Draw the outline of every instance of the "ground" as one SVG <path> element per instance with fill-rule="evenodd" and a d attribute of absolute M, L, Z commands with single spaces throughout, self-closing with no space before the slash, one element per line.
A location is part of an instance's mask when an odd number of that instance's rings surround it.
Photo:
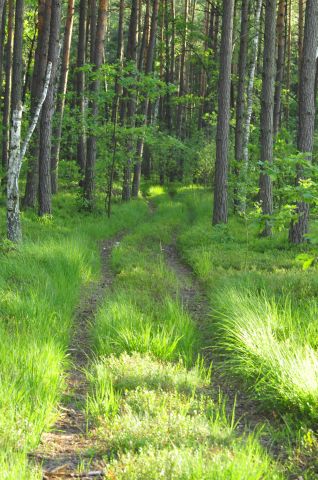
<path fill-rule="evenodd" d="M 81 221 L 71 220 L 65 225 L 64 198 L 57 201 L 58 218 L 36 225 L 30 215 L 23 220 L 31 233 L 21 250 L 13 250 L 4 245 L 2 254 L 7 284 L 2 287 L 2 308 L 17 326 L 26 318 L 25 332 L 17 328 L 12 341 L 29 360 L 20 366 L 25 384 L 18 384 L 19 372 L 10 371 L 10 359 L 2 366 L 3 376 L 16 400 L 16 411 L 0 438 L 6 449 L 0 464 L 7 478 L 40 479 L 68 478 L 147 479 L 233 479 L 317 478 L 316 448 L 315 327 L 303 315 L 315 317 L 315 271 L 304 271 L 297 259 L 300 252 L 288 247 L 282 236 L 266 241 L 257 237 L 257 225 L 240 222 L 213 229 L 210 223 L 210 192 L 200 189 L 181 189 L 172 197 L 167 190 L 151 188 L 146 198 L 116 208 L 110 222 L 101 213 L 92 218 L 82 214 Z M 8 441 L 19 416 L 30 425 L 19 438 Z M 20 339 L 23 333 L 33 340 L 35 354 L 26 349 Z M 26 279 L 18 270 L 28 260 L 31 274 Z M 5 343 L 12 332 L 12 324 L 3 325 Z M 16 298 L 15 307 L 4 300 Z M 285 291 L 296 293 L 291 300 Z M 36 255 L 37 265 L 31 273 Z M 28 300 L 32 291 L 33 303 Z"/>

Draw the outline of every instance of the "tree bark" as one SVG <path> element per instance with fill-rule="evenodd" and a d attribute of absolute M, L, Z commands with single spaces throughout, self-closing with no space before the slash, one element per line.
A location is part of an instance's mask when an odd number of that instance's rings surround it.
<path fill-rule="evenodd" d="M 62 57 L 62 62 L 57 97 L 56 113 L 57 121 L 55 128 L 53 130 L 53 136 L 54 142 L 52 146 L 51 159 L 51 180 L 52 194 L 56 194 L 58 187 L 58 166 L 59 160 L 63 118 L 65 103 L 65 98 L 67 87 L 69 68 L 70 52 L 72 36 L 74 13 L 74 0 L 68 0 L 68 6 L 66 22 L 64 34 L 64 41 Z"/>
<path fill-rule="evenodd" d="M 83 68 L 85 64 L 86 54 L 86 40 L 87 31 L 86 33 L 87 21 L 87 0 L 80 0 L 79 13 L 79 23 L 77 57 L 77 99 L 77 103 L 79 111 L 80 131 L 77 146 L 77 162 L 81 171 L 84 172 L 86 163 L 86 143 L 85 120 L 85 75 Z"/>
<path fill-rule="evenodd" d="M 298 144 L 298 150 L 308 154 L 308 161 L 311 162 L 312 156 L 315 119 L 315 98 L 314 94 L 316 67 L 316 62 L 318 39 L 318 0 L 307 0 L 304 37 L 301 66 L 300 70 L 299 109 Z M 308 232 L 309 220 L 309 204 L 302 201 L 297 203 L 298 221 L 292 222 L 289 234 L 289 240 L 293 243 L 301 243 L 305 241 L 305 236 Z M 296 180 L 298 184 L 303 177 L 303 171 L 299 166 Z"/>
<path fill-rule="evenodd" d="M 12 67 L 13 33 L 14 11 L 14 0 L 9 0 L 8 5 L 8 16 L 7 37 L 6 50 L 5 81 L 4 107 L 3 110 L 3 129 L 2 152 L 2 164 L 4 171 L 7 171 L 8 165 L 9 152 L 10 134 L 10 123 L 11 101 L 12 77 Z"/>
<path fill-rule="evenodd" d="M 214 195 L 213 218 L 213 225 L 221 223 L 227 223 L 228 217 L 227 199 L 228 163 L 229 130 L 230 114 L 231 71 L 232 51 L 233 22 L 234 6 L 234 0 L 229 0 L 223 3 L 222 30 L 220 57 L 220 68 L 218 92 L 218 115 L 216 139 L 216 155 L 215 172 Z"/>
<path fill-rule="evenodd" d="M 52 70 L 48 92 L 43 107 L 40 124 L 39 162 L 39 216 L 50 215 L 52 212 L 51 200 L 52 195 L 51 186 L 51 149 L 52 123 L 54 111 L 54 86 L 56 78 L 60 48 L 59 46 L 60 32 L 61 6 L 61 0 L 52 0 L 52 6 L 48 55 L 48 62 L 52 62 Z"/>
<path fill-rule="evenodd" d="M 270 176 L 265 172 L 266 164 L 271 164 L 273 161 L 273 115 L 274 93 L 275 71 L 276 21 L 276 0 L 266 0 L 265 19 L 264 46 L 263 69 L 263 75 L 261 101 L 260 130 L 261 130 L 260 139 L 260 145 L 261 149 L 260 156 L 261 165 L 260 182 L 260 198 L 263 215 L 270 216 L 273 211 L 272 184 Z M 271 226 L 269 220 L 266 219 L 264 229 L 262 233 L 263 236 L 271 236 Z"/>
<path fill-rule="evenodd" d="M 8 239 L 16 243 L 21 241 L 22 237 L 19 202 L 19 187 L 18 182 L 19 178 L 21 130 L 22 118 L 22 62 L 23 40 L 23 34 L 24 0 L 16 0 L 15 19 L 14 47 L 13 52 L 12 87 L 12 95 L 11 99 L 12 111 L 11 138 L 10 143 L 10 152 L 8 170 L 7 195 L 7 233 Z"/>
<path fill-rule="evenodd" d="M 276 80 L 275 84 L 274 107 L 274 121 L 273 128 L 274 136 L 276 136 L 278 132 L 281 122 L 281 112 L 282 108 L 281 97 L 282 87 L 284 76 L 285 50 L 285 22 L 286 4 L 286 0 L 279 0 L 278 10 L 277 25 L 277 41 L 278 45 L 277 54 L 277 59 Z"/>
<path fill-rule="evenodd" d="M 0 0 L 0 17 L 1 21 L 0 26 L 0 37 L 2 37 L 5 27 L 5 26 L 2 21 L 3 17 L 3 13 L 5 10 L 5 0 Z"/>
<path fill-rule="evenodd" d="M 243 190 L 241 193 L 242 202 L 240 208 L 244 213 L 246 206 L 246 199 L 245 184 L 249 161 L 249 150 L 250 128 L 253 109 L 253 100 L 254 84 L 257 65 L 257 61 L 259 49 L 260 25 L 260 21 L 262 6 L 262 0 L 257 0 L 254 22 L 255 33 L 254 34 L 252 43 L 251 62 L 247 84 L 246 99 L 246 112 L 244 125 L 243 144 L 242 151 L 243 149 L 243 161 L 241 175 L 241 183 Z"/>
<path fill-rule="evenodd" d="M 151 22 L 150 36 L 146 62 L 145 73 L 146 75 L 150 75 L 153 70 L 156 37 L 158 24 L 158 20 L 159 0 L 154 0 L 153 7 Z M 133 197 L 137 198 L 139 193 L 141 176 L 141 166 L 144 148 L 144 134 L 138 139 L 137 143 L 136 162 L 134 168 L 133 184 L 132 189 L 132 193 Z M 143 116 L 143 126 L 146 127 L 148 118 L 149 95 L 148 97 L 147 93 L 142 106 L 141 112 Z"/>
<path fill-rule="evenodd" d="M 150 0 L 146 0 L 146 8 L 144 22 L 143 32 L 141 40 L 141 44 L 140 49 L 138 63 L 138 70 L 141 71 L 144 67 L 144 66 L 146 59 L 146 53 L 148 46 L 149 41 L 150 19 Z"/>
<path fill-rule="evenodd" d="M 248 25 L 249 15 L 249 0 L 242 0 L 241 21 L 240 43 L 239 60 L 238 85 L 237 93 L 236 110 L 235 148 L 235 154 L 236 166 L 235 170 L 236 176 L 236 186 L 234 190 L 234 210 L 237 210 L 239 203 L 238 192 L 239 194 L 239 177 L 243 156 L 244 119 L 245 107 L 245 94 L 246 72 L 247 63 L 248 43 L 248 35 L 249 29 Z"/>
<path fill-rule="evenodd" d="M 180 57 L 179 80 L 179 91 L 178 95 L 180 99 L 185 95 L 186 91 L 186 71 L 185 73 L 187 43 L 188 31 L 189 4 L 189 0 L 184 0 L 184 29 L 182 33 L 181 55 Z M 176 129 L 180 138 L 182 138 L 183 134 L 183 127 L 184 105 L 181 104 L 183 103 L 179 103 L 177 110 Z"/>
<path fill-rule="evenodd" d="M 48 48 L 50 32 L 51 14 L 51 0 L 39 0 L 38 12 L 38 33 L 37 44 L 35 54 L 34 68 L 31 89 L 31 117 L 33 116 L 37 105 L 44 87 L 47 65 Z M 28 168 L 25 192 L 23 203 L 23 207 L 35 208 L 39 185 L 39 129 L 39 125 L 37 125 L 35 136 L 35 140 L 32 145 Z"/>
<path fill-rule="evenodd" d="M 115 96 L 113 101 L 112 116 L 113 131 L 112 140 L 112 160 L 109 171 L 108 186 L 106 201 L 107 213 L 109 219 L 111 215 L 112 197 L 113 184 L 115 169 L 116 158 L 117 148 L 117 125 L 118 121 L 119 99 L 120 95 L 122 92 L 122 88 L 119 82 L 119 77 L 122 72 L 124 52 L 124 14 L 125 9 L 124 0 L 120 0 L 119 7 L 118 32 L 117 41 L 117 54 L 118 68 L 119 70 L 115 80 Z"/>
<path fill-rule="evenodd" d="M 289 103 L 290 103 L 289 99 L 291 83 L 291 54 L 292 32 L 292 0 L 287 0 L 288 2 L 288 10 L 287 14 L 288 20 L 287 43 L 287 62 L 286 85 L 286 106 L 285 113 L 286 123 L 288 127 L 289 117 Z"/>
<path fill-rule="evenodd" d="M 2 97 L 3 85 L 3 79 L 4 59 L 4 49 L 5 43 L 6 25 L 7 15 L 6 8 L 4 8 L 2 14 L 1 24 L 0 45 L 0 97 Z"/>
<path fill-rule="evenodd" d="M 106 29 L 106 16 L 108 5 L 108 0 L 100 0 L 99 4 L 97 24 L 95 34 L 91 36 L 91 57 L 93 61 L 94 70 L 96 73 L 102 64 L 104 49 L 104 44 Z M 94 132 L 90 132 L 87 143 L 87 156 L 85 172 L 84 189 L 84 198 L 89 209 L 93 207 L 95 179 L 96 150 L 97 144 L 97 139 Z M 94 118 L 96 118 L 98 114 L 98 103 L 96 97 L 99 91 L 100 83 L 98 77 L 90 82 L 90 93 L 92 94 L 91 111 Z M 91 34 L 93 30 L 93 23 L 91 26 Z"/>
<path fill-rule="evenodd" d="M 132 0 L 128 39 L 127 54 L 127 61 L 135 65 L 137 60 L 137 30 L 138 8 L 138 4 L 137 0 Z M 127 159 L 124 168 L 124 174 L 122 194 L 122 199 L 125 201 L 129 201 L 131 197 L 131 170 L 132 158 L 134 155 L 134 142 L 132 136 L 128 139 Z M 133 91 L 127 92 L 129 97 L 127 101 L 127 118 L 129 127 L 133 128 L 135 125 L 136 101 L 136 93 Z M 136 72 L 131 72 L 134 77 Z"/>

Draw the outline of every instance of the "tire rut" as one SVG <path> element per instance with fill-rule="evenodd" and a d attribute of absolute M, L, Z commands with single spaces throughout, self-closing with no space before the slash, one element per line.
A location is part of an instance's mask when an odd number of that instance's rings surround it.
<path fill-rule="evenodd" d="M 225 376 L 220 356 L 217 354 L 210 331 L 211 325 L 211 308 L 207 296 L 203 287 L 193 273 L 190 267 L 183 261 L 178 252 L 174 241 L 174 243 L 165 247 L 165 258 L 168 265 L 175 273 L 181 286 L 177 294 L 185 308 L 198 325 L 204 345 L 201 352 L 208 366 L 212 363 L 212 396 L 217 400 L 220 393 L 225 397 L 227 414 L 230 418 L 234 409 L 237 420 L 237 430 L 239 433 L 252 432 L 258 427 L 263 424 L 269 424 L 274 420 L 264 413 L 260 411 L 260 406 L 247 395 L 242 386 L 236 380 L 232 380 Z M 273 457 L 277 458 L 281 456 L 282 452 L 272 445 L 271 439 L 266 435 L 261 435 L 261 442 L 264 448 L 266 448 Z"/>
<path fill-rule="evenodd" d="M 70 478 L 93 479 L 99 479 L 104 478 L 104 465 L 102 459 L 96 454 L 97 448 L 97 440 L 94 436 L 94 431 L 91 431 L 85 413 L 85 404 L 88 390 L 88 386 L 84 370 L 88 365 L 91 354 L 89 331 L 91 323 L 106 293 L 111 287 L 114 277 L 110 267 L 110 260 L 113 247 L 117 245 L 122 235 L 103 242 L 101 246 L 102 272 L 100 283 L 92 282 L 84 289 L 79 306 L 76 310 L 71 343 L 68 351 L 71 365 L 67 378 L 65 397 L 60 406 L 59 419 L 51 431 L 43 434 L 41 439 L 41 443 L 36 452 L 32 453 L 32 460 L 43 468 L 43 480 L 66 479 Z"/>

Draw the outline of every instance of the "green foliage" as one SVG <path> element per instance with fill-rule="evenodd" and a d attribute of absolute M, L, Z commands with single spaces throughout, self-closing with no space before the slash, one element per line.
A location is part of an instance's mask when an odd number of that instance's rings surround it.
<path fill-rule="evenodd" d="M 77 212 L 74 195 L 60 194 L 54 202 L 56 216 L 40 222 L 34 214 L 28 213 L 23 215 L 23 225 L 26 233 L 24 244 L 18 248 L 3 240 L 1 250 L 0 298 L 1 321 L 0 326 L 1 343 L 0 348 L 0 452 L 1 478 L 28 480 L 41 478 L 40 472 L 28 466 L 27 453 L 38 445 L 43 430 L 47 430 L 56 419 L 58 403 L 65 386 L 64 377 L 68 362 L 67 353 L 75 306 L 78 302 L 81 287 L 96 279 L 99 273 L 99 259 L 97 241 L 106 238 L 135 223 L 143 217 L 147 211 L 145 204 L 135 202 L 133 206 L 123 206 L 119 217 L 117 209 L 110 222 L 100 215 L 89 217 Z M 4 228 L 4 215 L 0 223 Z"/>

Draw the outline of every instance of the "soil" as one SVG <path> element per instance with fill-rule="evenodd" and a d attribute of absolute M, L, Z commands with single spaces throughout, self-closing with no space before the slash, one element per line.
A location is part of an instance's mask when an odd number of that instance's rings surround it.
<path fill-rule="evenodd" d="M 39 448 L 32 455 L 32 460 L 43 467 L 43 479 L 47 480 L 75 478 L 86 479 L 99 479 L 104 478 L 104 470 L 105 466 L 102 459 L 98 457 L 97 441 L 85 415 L 85 405 L 88 389 L 85 373 L 91 354 L 91 349 L 89 333 L 89 329 L 100 304 L 107 294 L 107 290 L 111 288 L 114 276 L 110 267 L 111 252 L 114 246 L 119 243 L 120 237 L 103 242 L 101 246 L 102 272 L 100 283 L 92 282 L 82 292 L 80 304 L 75 314 L 74 327 L 71 344 L 68 352 L 71 362 L 71 366 L 67 378 L 67 387 L 62 403 L 59 408 L 59 419 L 51 431 L 43 434 Z"/>

